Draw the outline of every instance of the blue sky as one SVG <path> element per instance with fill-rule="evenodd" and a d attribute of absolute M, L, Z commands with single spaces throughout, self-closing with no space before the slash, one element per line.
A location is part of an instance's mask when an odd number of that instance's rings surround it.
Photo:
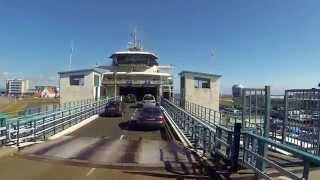
<path fill-rule="evenodd" d="M 28 78 L 41 84 L 56 84 L 57 72 L 68 69 L 68 60 L 70 49 L 70 41 L 74 40 L 75 48 L 72 69 L 93 67 L 96 63 L 103 64 L 110 62 L 107 57 L 114 51 L 126 48 L 129 37 L 129 32 L 136 27 L 146 49 L 154 51 L 160 55 L 160 64 L 174 64 L 176 73 L 185 70 L 201 71 L 223 75 L 221 88 L 223 92 L 229 93 L 233 83 L 240 83 L 248 87 L 261 87 L 267 84 L 272 86 L 273 92 L 278 93 L 287 88 L 309 88 L 314 87 L 319 83 L 320 51 L 320 0 L 266 0 L 262 1 L 252 0 L 176 0 L 163 0 L 155 1 L 145 0 L 129 1 L 82 0 L 66 1 L 46 0 L 31 1 L 0 0 L 0 86 L 3 86 L 4 79 L 9 77 Z M 210 55 L 213 49 L 214 56 Z"/>

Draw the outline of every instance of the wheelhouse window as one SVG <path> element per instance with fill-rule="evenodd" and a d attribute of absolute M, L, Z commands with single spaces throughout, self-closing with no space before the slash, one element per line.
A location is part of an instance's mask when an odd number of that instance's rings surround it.
<path fill-rule="evenodd" d="M 74 76 L 70 76 L 70 85 L 73 86 L 84 86 L 84 75 L 78 75 Z"/>
<path fill-rule="evenodd" d="M 98 75 L 94 75 L 94 86 L 99 86 L 99 81 L 100 79 Z"/>
<path fill-rule="evenodd" d="M 210 79 L 202 78 L 194 78 L 195 86 L 195 88 L 208 88 L 209 90 L 210 86 Z"/>
<path fill-rule="evenodd" d="M 184 89 L 185 87 L 185 77 L 181 77 L 180 79 L 181 83 L 181 88 Z M 172 83 L 171 82 L 171 84 L 172 84 Z"/>

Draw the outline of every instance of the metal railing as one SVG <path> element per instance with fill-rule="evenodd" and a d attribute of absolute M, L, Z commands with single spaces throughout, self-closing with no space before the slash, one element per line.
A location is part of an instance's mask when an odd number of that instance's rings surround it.
<path fill-rule="evenodd" d="M 239 160 L 241 164 L 248 168 L 253 169 L 256 173 L 256 175 L 267 179 L 272 179 L 272 177 L 267 174 L 277 173 L 283 176 L 286 176 L 292 179 L 308 179 L 310 169 L 310 162 L 320 166 L 320 157 L 305 152 L 287 145 L 285 145 L 267 138 L 255 134 L 251 132 L 241 132 L 242 143 L 240 150 L 242 155 Z M 272 157 L 267 154 L 262 155 L 263 149 L 264 146 L 276 152 L 280 152 L 286 154 L 289 156 L 294 157 L 303 161 L 303 169 L 302 174 L 290 171 L 284 167 L 278 162 L 275 161 Z M 278 171 L 276 172 L 267 172 L 271 169 Z"/>
<path fill-rule="evenodd" d="M 6 120 L 8 116 L 6 115 L 8 114 L 3 114 L 5 113 L 1 114 L 0 115 L 0 145 L 5 143 L 7 135 L 6 137 L 6 129 L 7 131 L 6 124 Z"/>
<path fill-rule="evenodd" d="M 251 130 L 247 128 L 241 129 L 241 124 L 236 120 L 232 126 L 230 122 L 226 127 L 226 123 L 218 123 L 223 119 L 217 119 L 223 116 L 223 113 L 216 112 L 216 115 L 208 116 L 208 109 L 206 113 L 201 113 L 200 106 L 191 105 L 191 107 L 197 107 L 195 108 L 190 108 L 190 104 L 186 106 L 187 103 L 174 99 L 169 100 L 163 99 L 161 105 L 174 121 L 193 145 L 193 148 L 199 151 L 203 151 L 203 155 L 209 157 L 217 154 L 231 164 L 231 170 L 237 170 L 237 163 L 241 164 L 245 167 L 252 169 L 255 173 L 257 178 L 260 177 L 268 179 L 272 179 L 275 174 L 285 176 L 294 179 L 308 179 L 310 163 L 317 165 L 320 165 L 320 157 L 311 154 L 295 148 L 288 145 L 282 144 L 271 139 L 257 134 L 254 129 Z M 287 156 L 301 160 L 303 169 L 302 172 L 294 172 L 290 171 L 279 162 L 276 161 L 268 152 L 275 152 L 283 156 Z M 211 117 L 218 118 L 214 120 L 210 119 Z M 214 112 L 212 109 L 210 112 Z"/>
<path fill-rule="evenodd" d="M 202 106 L 198 104 L 187 101 L 184 101 L 179 98 L 171 98 L 169 101 L 177 106 L 182 107 L 185 111 L 198 118 L 210 124 L 211 125 L 218 125 L 223 127 L 230 128 L 232 129 L 235 123 L 241 123 L 241 112 L 235 113 L 236 112 L 218 111 L 214 110 L 207 107 Z"/>
<path fill-rule="evenodd" d="M 204 115 L 200 115 L 196 116 L 178 105 L 177 101 L 174 103 L 166 99 L 162 99 L 161 105 L 174 121 L 183 132 L 192 145 L 196 151 L 201 151 L 204 156 L 213 156 L 217 155 L 221 156 L 225 160 L 231 162 L 233 170 L 237 165 L 238 158 L 239 146 L 235 143 L 239 143 L 240 135 L 240 130 L 241 126 L 238 122 L 235 127 L 229 128 L 219 125 L 216 121 L 205 120 Z"/>
<path fill-rule="evenodd" d="M 6 119 L 5 134 L 5 142 L 9 145 L 15 145 L 18 147 L 22 146 L 22 144 L 33 143 L 37 141 L 44 141 L 49 137 L 57 133 L 62 131 L 67 128 L 77 124 L 86 119 L 96 114 L 100 114 L 104 109 L 105 105 L 111 100 L 117 99 L 118 97 L 114 98 L 103 98 L 96 100 L 89 100 L 82 103 L 72 103 L 68 106 L 63 106 L 57 109 L 49 111 L 23 116 L 18 118 Z"/>

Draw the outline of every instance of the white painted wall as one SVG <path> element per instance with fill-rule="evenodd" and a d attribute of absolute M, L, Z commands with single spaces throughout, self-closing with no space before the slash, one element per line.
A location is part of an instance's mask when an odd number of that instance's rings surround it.
<path fill-rule="evenodd" d="M 210 89 L 206 88 L 195 88 L 195 84 L 194 77 L 195 77 L 190 74 L 185 74 L 185 79 L 186 77 L 185 83 L 185 87 L 184 92 L 185 90 L 185 100 L 214 110 L 219 111 L 219 104 L 220 84 L 220 78 L 216 77 L 217 78 L 208 78 L 210 79 Z M 206 76 L 201 76 L 197 75 L 196 77 L 207 78 L 209 77 Z"/>
<path fill-rule="evenodd" d="M 66 102 L 81 100 L 86 99 L 91 99 L 95 98 L 95 94 L 98 93 L 98 97 L 100 97 L 100 88 L 98 88 L 98 92 L 96 92 L 96 88 L 94 85 L 94 75 L 99 75 L 100 79 L 99 86 L 100 87 L 102 76 L 101 74 L 94 72 L 79 72 L 77 73 L 71 73 L 61 74 L 60 77 L 60 103 L 62 104 Z M 70 79 L 68 78 L 73 75 L 84 75 L 84 84 L 85 85 L 81 86 L 70 85 Z"/>

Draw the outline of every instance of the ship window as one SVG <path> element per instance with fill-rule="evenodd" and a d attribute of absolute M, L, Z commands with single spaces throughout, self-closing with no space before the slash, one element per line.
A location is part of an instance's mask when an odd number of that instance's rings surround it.
<path fill-rule="evenodd" d="M 195 86 L 195 88 L 210 88 L 210 79 L 202 78 L 194 78 Z"/>
<path fill-rule="evenodd" d="M 94 86 L 99 86 L 99 79 L 100 79 L 98 75 L 94 75 Z"/>
<path fill-rule="evenodd" d="M 185 77 L 181 77 L 180 79 L 181 83 L 181 88 L 185 88 Z"/>
<path fill-rule="evenodd" d="M 73 86 L 84 86 L 84 75 L 77 75 L 73 76 L 70 76 L 70 85 Z"/>

